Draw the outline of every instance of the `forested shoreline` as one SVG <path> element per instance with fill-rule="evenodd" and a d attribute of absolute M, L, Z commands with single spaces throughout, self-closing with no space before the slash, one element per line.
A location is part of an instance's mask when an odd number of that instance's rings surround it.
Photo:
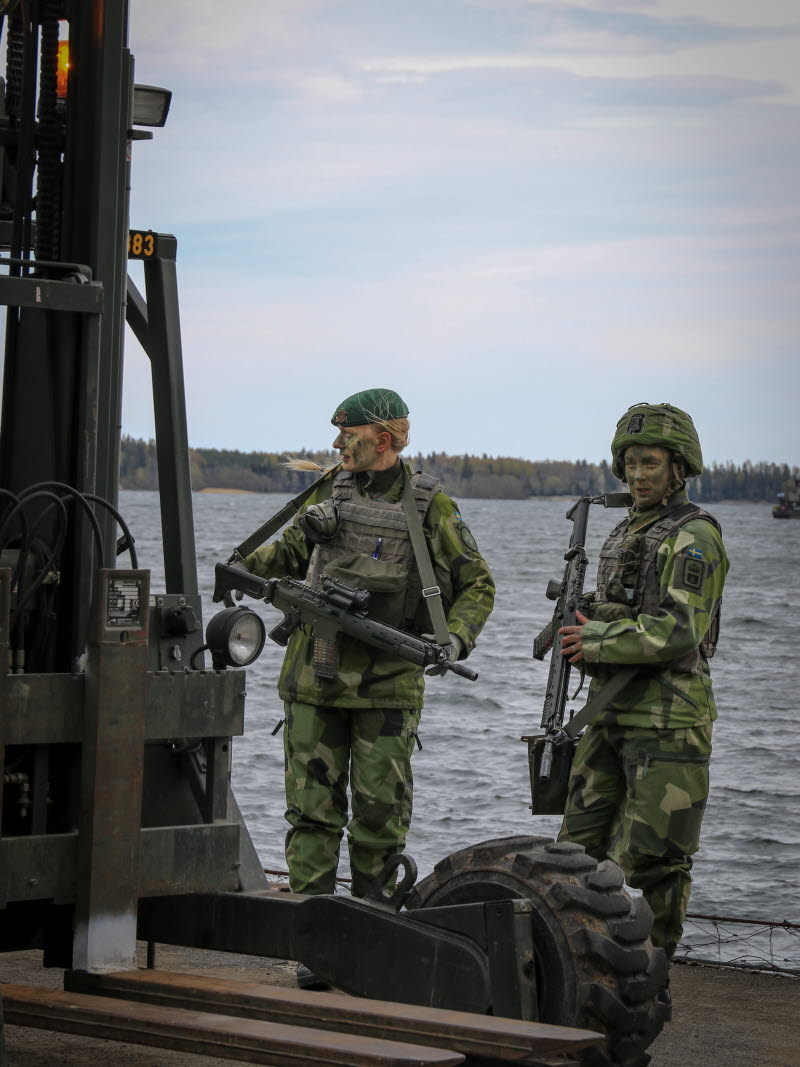
<path fill-rule="evenodd" d="M 577 496 L 587 491 L 594 493 L 617 491 L 621 488 L 605 460 L 598 464 L 585 461 L 529 460 L 504 457 L 457 455 L 433 452 L 427 455 L 409 453 L 403 456 L 414 469 L 420 468 L 440 478 L 448 493 L 456 498 L 521 499 L 532 497 Z M 191 477 L 193 490 L 220 489 L 294 494 L 310 482 L 314 474 L 288 470 L 284 465 L 288 454 L 202 449 L 190 449 Z M 711 463 L 701 476 L 691 481 L 691 495 L 694 500 L 709 502 L 723 500 L 770 501 L 789 481 L 800 476 L 800 468 L 763 461 L 738 465 Z M 121 441 L 120 484 L 123 489 L 157 489 L 158 483 L 155 442 L 125 436 Z M 291 455 L 327 465 L 335 458 L 331 451 L 302 451 Z"/>

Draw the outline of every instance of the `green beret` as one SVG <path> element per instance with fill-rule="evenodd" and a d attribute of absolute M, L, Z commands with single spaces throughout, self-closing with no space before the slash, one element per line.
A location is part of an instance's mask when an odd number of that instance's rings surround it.
<path fill-rule="evenodd" d="M 688 477 L 696 476 L 702 473 L 703 463 L 700 442 L 691 417 L 681 409 L 665 403 L 661 404 L 642 403 L 631 406 L 619 420 L 611 447 L 612 457 L 612 472 L 619 480 L 624 480 L 624 453 L 626 448 L 632 445 L 656 445 L 667 448 L 685 462 Z"/>
<path fill-rule="evenodd" d="M 409 414 L 407 406 L 400 396 L 392 390 L 376 388 L 359 392 L 345 399 L 336 409 L 331 419 L 332 424 L 339 427 L 349 427 L 365 425 L 405 417 Z"/>

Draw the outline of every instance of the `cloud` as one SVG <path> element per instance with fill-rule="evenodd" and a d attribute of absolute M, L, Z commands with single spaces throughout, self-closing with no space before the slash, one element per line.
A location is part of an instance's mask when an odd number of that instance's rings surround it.
<path fill-rule="evenodd" d="M 708 455 L 734 459 L 762 453 L 762 439 L 789 458 L 794 421 L 797 285 L 800 72 L 795 4 L 733 0 L 630 0 L 534 3 L 526 0 L 409 0 L 392 6 L 364 0 L 201 3 L 132 0 L 137 78 L 174 87 L 173 114 L 154 142 L 134 146 L 133 222 L 177 233 L 191 438 L 196 444 L 275 449 L 328 444 L 327 419 L 298 422 L 297 412 L 327 412 L 337 396 L 388 376 L 414 393 L 415 446 L 541 457 L 560 441 L 556 399 L 567 389 L 581 414 L 581 434 L 558 448 L 562 455 L 602 457 L 617 405 L 666 395 L 701 415 L 725 397 L 738 429 L 720 433 Z M 148 418 L 147 365 L 132 353 L 125 428 Z"/>
<path fill-rule="evenodd" d="M 616 75 L 570 71 L 567 64 L 542 62 L 541 58 L 522 55 L 471 55 L 463 57 L 402 58 L 383 63 L 367 62 L 362 65 L 363 70 L 381 84 L 409 86 L 414 90 L 441 98 L 444 86 L 438 90 L 429 84 L 429 75 L 456 88 L 449 93 L 462 109 L 466 99 L 482 99 L 482 109 L 495 105 L 494 94 L 504 83 L 519 91 L 526 86 L 533 91 L 558 88 L 556 78 L 562 83 L 574 82 L 570 98 L 579 100 L 584 111 L 590 103 L 629 100 L 643 105 L 654 103 L 660 106 L 709 105 L 770 96 L 778 96 L 784 92 L 785 84 L 779 81 L 691 74 L 646 75 L 635 73 Z M 534 101 L 528 100 L 528 114 Z"/>
<path fill-rule="evenodd" d="M 535 17 L 534 28 L 547 39 L 553 37 L 567 41 L 571 49 L 590 47 L 592 42 L 604 48 L 614 47 L 618 50 L 641 48 L 664 51 L 781 37 L 800 32 L 800 25 L 795 17 L 788 25 L 767 26 L 751 20 L 750 25 L 738 25 L 717 19 L 719 6 L 710 19 L 696 14 L 669 14 L 669 4 L 654 11 L 631 10 L 623 5 L 604 5 L 600 8 L 573 3 L 555 3 L 538 2 L 530 5 Z"/>

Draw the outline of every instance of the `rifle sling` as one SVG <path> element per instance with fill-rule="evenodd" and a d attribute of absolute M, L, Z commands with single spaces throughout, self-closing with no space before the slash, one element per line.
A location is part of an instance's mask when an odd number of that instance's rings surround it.
<path fill-rule="evenodd" d="M 427 544 L 414 497 L 410 479 L 404 465 L 401 460 L 401 467 L 403 479 L 402 502 L 410 538 L 422 585 L 422 594 L 426 604 L 436 642 L 440 646 L 450 645 L 450 637 L 441 597 L 441 593 L 436 581 Z"/>
<path fill-rule="evenodd" d="M 629 667 L 615 673 L 596 693 L 580 712 L 574 715 L 568 723 L 563 726 L 563 730 L 569 737 L 574 739 L 581 730 L 592 723 L 620 693 L 639 672 L 639 667 Z"/>
<path fill-rule="evenodd" d="M 328 470 L 298 495 L 286 504 L 260 527 L 235 548 L 231 560 L 236 559 L 242 561 L 251 553 L 288 522 L 323 481 L 339 470 L 341 463 Z"/>

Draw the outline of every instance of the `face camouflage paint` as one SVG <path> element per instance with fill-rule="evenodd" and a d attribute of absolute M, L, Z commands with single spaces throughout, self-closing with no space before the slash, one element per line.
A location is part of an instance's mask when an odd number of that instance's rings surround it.
<path fill-rule="evenodd" d="M 635 503 L 639 509 L 645 509 L 659 505 L 667 492 L 672 472 L 671 453 L 664 447 L 643 445 L 632 445 L 625 450 L 624 469 L 625 479 Z"/>
<path fill-rule="evenodd" d="M 342 467 L 344 471 L 357 472 L 374 469 L 378 463 L 377 436 L 373 427 L 368 425 L 348 429 L 343 428 L 333 443 L 333 447 L 339 450 L 342 458 Z"/>

